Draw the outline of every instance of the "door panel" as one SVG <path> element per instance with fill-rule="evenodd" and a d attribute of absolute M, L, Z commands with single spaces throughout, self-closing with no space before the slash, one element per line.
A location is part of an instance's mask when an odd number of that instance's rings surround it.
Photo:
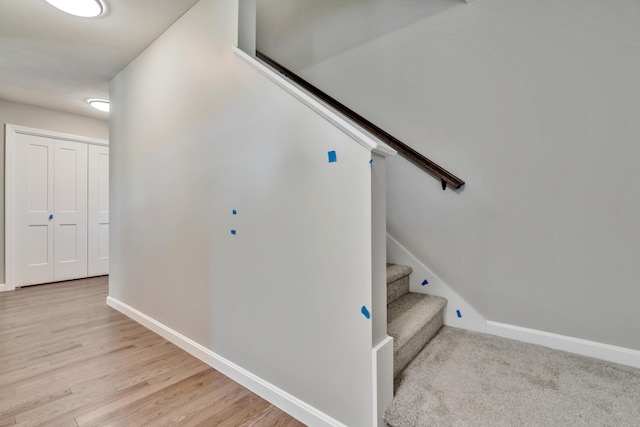
<path fill-rule="evenodd" d="M 88 149 L 86 144 L 67 141 L 57 140 L 55 144 L 54 177 L 54 281 L 66 280 L 87 277 L 87 185 Z"/>
<path fill-rule="evenodd" d="M 16 171 L 14 204 L 15 220 L 15 286 L 23 286 L 51 281 L 53 277 L 53 221 L 49 218 L 53 210 L 52 196 L 53 185 L 54 141 L 50 139 L 31 135 L 17 134 L 16 138 L 15 151 Z"/>
<path fill-rule="evenodd" d="M 49 264 L 49 227 L 45 225 L 29 225 L 27 229 L 28 254 L 27 261 L 27 266 L 41 266 Z"/>
<path fill-rule="evenodd" d="M 55 208 L 57 212 L 74 213 L 78 211 L 78 172 L 79 164 L 78 153 L 78 147 L 59 147 L 59 141 L 56 145 L 55 160 L 55 179 L 54 183 L 55 193 Z"/>
<path fill-rule="evenodd" d="M 28 169 L 27 184 L 28 212 L 49 212 L 50 207 L 49 202 L 49 184 L 51 179 L 50 172 L 49 156 L 51 155 L 51 148 L 47 140 L 37 141 L 37 140 L 27 144 L 27 161 L 26 168 Z"/>
<path fill-rule="evenodd" d="M 75 224 L 64 224 L 57 227 L 56 239 L 59 239 L 60 243 L 54 245 L 56 249 L 55 257 L 58 263 L 64 263 L 77 262 L 78 256 L 78 247 L 77 242 L 78 238 L 77 227 Z"/>
<path fill-rule="evenodd" d="M 89 237 L 89 244 L 88 251 L 89 255 L 88 272 L 90 276 L 104 275 L 109 273 L 109 148 L 100 146 L 89 146 L 89 201 L 88 205 Z"/>

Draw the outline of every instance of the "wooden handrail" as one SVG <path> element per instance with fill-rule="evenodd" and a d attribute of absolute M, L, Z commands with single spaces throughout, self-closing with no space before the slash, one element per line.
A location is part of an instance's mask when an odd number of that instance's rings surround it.
<path fill-rule="evenodd" d="M 442 184 L 443 190 L 449 185 L 455 189 L 461 188 L 465 182 L 382 129 L 349 108 L 324 92 L 303 79 L 291 71 L 261 52 L 256 51 L 256 57 L 301 87 L 317 97 L 365 129 L 370 133 L 390 146 L 416 165 L 441 180 Z"/>

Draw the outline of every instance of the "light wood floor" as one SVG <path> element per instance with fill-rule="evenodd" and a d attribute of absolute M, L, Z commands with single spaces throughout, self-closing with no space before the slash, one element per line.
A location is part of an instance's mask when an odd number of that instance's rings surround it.
<path fill-rule="evenodd" d="M 199 426 L 302 426 L 298 421 L 162 338 L 107 306 L 107 277 L 96 278 L 25 288 L 0 294 L 0 426 L 158 426 L 176 425 Z"/>

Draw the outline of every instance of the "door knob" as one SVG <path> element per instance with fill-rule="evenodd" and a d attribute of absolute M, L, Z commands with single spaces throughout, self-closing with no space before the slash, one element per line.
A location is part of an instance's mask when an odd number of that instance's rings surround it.
<path fill-rule="evenodd" d="M 54 215 L 52 214 L 50 214 L 49 217 L 50 220 L 53 219 Z"/>

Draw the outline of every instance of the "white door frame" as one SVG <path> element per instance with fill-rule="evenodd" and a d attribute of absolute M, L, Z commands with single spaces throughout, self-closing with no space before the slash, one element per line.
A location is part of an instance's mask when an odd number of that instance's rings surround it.
<path fill-rule="evenodd" d="M 15 125 L 6 124 L 5 133 L 5 235 L 5 281 L 4 290 L 9 291 L 15 289 L 15 276 L 14 255 L 15 249 L 14 232 L 15 220 L 14 215 L 15 193 L 15 153 L 16 135 L 20 134 L 31 135 L 61 140 L 84 143 L 91 145 L 109 146 L 109 141 L 101 139 L 57 132 Z"/>

